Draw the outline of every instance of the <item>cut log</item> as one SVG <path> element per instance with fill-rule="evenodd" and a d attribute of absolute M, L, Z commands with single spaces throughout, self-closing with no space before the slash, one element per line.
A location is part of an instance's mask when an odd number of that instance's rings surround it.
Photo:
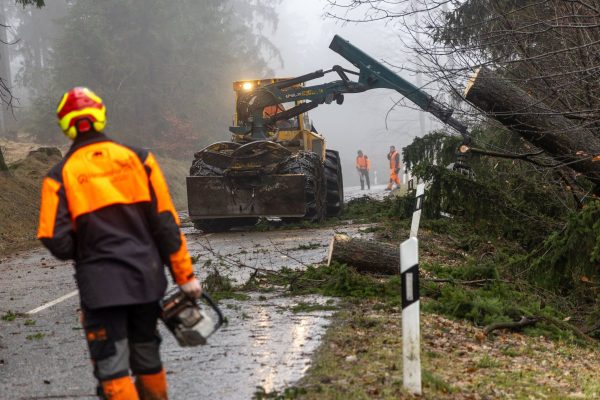
<path fill-rule="evenodd" d="M 596 185 L 595 193 L 600 194 L 600 138 L 590 130 L 574 124 L 560 113 L 506 79 L 487 68 L 480 68 L 470 80 L 465 90 L 465 97 L 470 103 L 518 134 L 524 139 L 543 150 L 559 162 L 567 164 L 569 168 L 586 176 Z"/>
<path fill-rule="evenodd" d="M 400 256 L 399 247 L 384 243 L 354 238 L 341 234 L 336 234 L 330 242 L 328 258 L 328 266 L 334 261 L 354 267 L 360 272 L 387 275 L 399 274 L 400 266 Z"/>

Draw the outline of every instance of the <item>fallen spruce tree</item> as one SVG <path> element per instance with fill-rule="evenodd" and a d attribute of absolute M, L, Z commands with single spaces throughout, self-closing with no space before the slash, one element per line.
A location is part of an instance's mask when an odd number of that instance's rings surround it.
<path fill-rule="evenodd" d="M 562 338 L 575 337 L 589 343 L 589 336 L 600 338 L 599 305 L 600 224 L 598 217 L 600 206 L 589 193 L 590 188 L 600 196 L 600 140 L 591 125 L 581 125 L 491 70 L 481 69 L 466 89 L 466 99 L 515 134 L 508 135 L 494 124 L 482 123 L 473 132 L 474 144 L 484 143 L 492 149 L 500 149 L 513 157 L 481 153 L 470 160 L 477 179 L 470 179 L 454 174 L 445 167 L 453 156 L 447 149 L 457 142 L 443 133 L 420 139 L 403 152 L 404 157 L 411 156 L 411 168 L 416 176 L 430 183 L 424 207 L 424 222 L 449 239 L 445 245 L 465 252 L 465 260 L 458 264 L 422 266 L 433 278 L 423 280 L 423 295 L 429 298 L 431 311 L 469 320 L 490 332 L 500 329 L 541 329 Z M 379 249 L 380 243 L 339 237 L 332 240 L 329 261 L 347 265 L 357 272 L 397 275 L 398 262 Z M 578 181 L 585 190 L 576 202 L 570 202 L 569 184 L 557 174 L 561 169 L 590 181 Z M 522 157 L 523 143 L 521 139 L 535 146 L 537 151 L 526 144 L 527 157 Z M 519 163 L 518 159 L 531 161 L 531 157 L 540 163 Z M 451 219 L 439 218 L 449 214 Z M 360 249 L 368 249 L 363 256 Z"/>
<path fill-rule="evenodd" d="M 506 127 L 549 155 L 558 163 L 564 165 L 578 173 L 582 174 L 595 184 L 595 193 L 600 195 L 600 138 L 592 130 L 574 123 L 561 112 L 554 109 L 547 104 L 488 68 L 480 68 L 470 80 L 465 89 L 465 98 L 474 106 L 501 123 Z"/>

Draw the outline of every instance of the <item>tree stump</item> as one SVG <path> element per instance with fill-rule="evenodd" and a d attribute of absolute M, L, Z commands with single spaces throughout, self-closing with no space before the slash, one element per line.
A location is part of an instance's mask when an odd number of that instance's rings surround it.
<path fill-rule="evenodd" d="M 392 275 L 399 274 L 400 268 L 400 252 L 398 247 L 390 244 L 367 240 L 354 238 L 341 234 L 336 234 L 332 239 L 330 243 L 328 257 L 328 266 L 334 261 L 355 267 L 359 272 L 370 273 L 385 275 Z"/>

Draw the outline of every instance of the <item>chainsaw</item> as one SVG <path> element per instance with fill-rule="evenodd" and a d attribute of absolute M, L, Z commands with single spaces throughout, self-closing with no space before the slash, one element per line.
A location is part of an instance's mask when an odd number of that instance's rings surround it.
<path fill-rule="evenodd" d="M 207 293 L 203 292 L 199 300 L 193 299 L 188 296 L 177 288 L 168 293 L 160 303 L 162 320 L 175 337 L 180 346 L 185 347 L 204 345 L 207 343 L 207 339 L 219 329 L 224 324 L 224 316 L 216 303 Z"/>

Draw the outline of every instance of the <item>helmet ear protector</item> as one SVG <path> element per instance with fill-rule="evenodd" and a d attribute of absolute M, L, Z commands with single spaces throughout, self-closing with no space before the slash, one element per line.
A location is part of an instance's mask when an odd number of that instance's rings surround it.
<path fill-rule="evenodd" d="M 92 131 L 101 132 L 104 130 L 106 123 L 106 110 L 104 105 L 102 99 L 89 89 L 84 87 L 77 87 L 70 90 L 64 94 L 57 108 L 58 124 L 67 137 L 74 140 L 79 132 L 88 132 Z"/>

